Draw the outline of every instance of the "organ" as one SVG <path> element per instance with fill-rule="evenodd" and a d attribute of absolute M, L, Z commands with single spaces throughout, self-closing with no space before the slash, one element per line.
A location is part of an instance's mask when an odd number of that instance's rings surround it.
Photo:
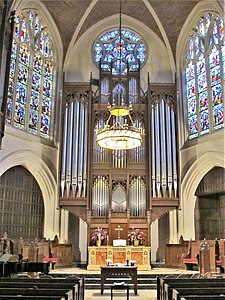
<path fill-rule="evenodd" d="M 65 83 L 63 115 L 64 119 L 61 176 L 60 207 L 69 210 L 88 224 L 88 239 L 89 243 L 94 228 L 101 227 L 107 231 L 109 237 L 108 244 L 112 246 L 113 240 L 117 238 L 115 229 L 119 224 L 123 230 L 121 234 L 121 239 L 127 239 L 128 234 L 132 227 L 141 229 L 145 235 L 144 246 L 150 246 L 150 226 L 153 221 L 169 211 L 179 207 L 179 184 L 176 133 L 176 125 L 175 85 L 171 84 L 157 85 L 150 84 L 150 80 L 148 77 L 148 89 L 144 92 L 141 86 L 140 75 L 140 69 L 133 71 L 128 68 L 128 72 L 119 79 L 118 76 L 113 76 L 112 71 L 100 70 L 98 81 L 90 78 L 90 84 Z M 126 102 L 132 105 L 131 116 L 135 124 L 142 127 L 145 133 L 141 147 L 130 150 L 110 150 L 99 147 L 96 141 L 96 127 L 104 126 L 109 116 L 108 105 L 118 96 L 117 91 L 122 89 Z M 118 85 L 123 85 L 119 90 Z"/>

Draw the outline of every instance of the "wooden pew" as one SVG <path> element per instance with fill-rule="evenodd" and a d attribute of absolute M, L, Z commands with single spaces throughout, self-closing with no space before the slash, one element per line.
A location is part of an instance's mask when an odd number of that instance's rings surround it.
<path fill-rule="evenodd" d="M 165 251 L 165 263 L 166 267 L 175 268 L 184 268 L 188 269 L 200 270 L 199 265 L 200 245 L 202 241 L 198 240 L 194 241 L 190 240 L 191 241 L 185 241 L 181 235 L 180 241 L 179 239 L 179 244 L 167 244 Z M 206 264 L 210 266 L 206 268 L 213 272 L 217 271 L 216 270 L 216 266 L 220 268 L 222 272 L 224 272 L 225 264 L 225 243 L 224 239 L 218 240 L 217 239 L 213 240 L 206 240 L 204 241 L 208 244 L 209 252 L 209 263 Z M 203 267 L 206 266 L 205 262 Z"/>
<path fill-rule="evenodd" d="M 206 287 L 203 288 L 197 288 L 173 289 L 172 300 L 181 300 L 182 297 L 185 297 L 190 295 L 201 296 L 208 296 L 210 300 L 210 296 L 213 295 L 217 295 L 218 299 L 220 299 L 220 294 L 225 295 L 225 286 L 224 288 L 218 287 L 214 287 L 213 289 L 210 287 L 206 288 Z"/>
<path fill-rule="evenodd" d="M 70 291 L 71 290 L 72 295 L 72 299 L 80 300 L 81 299 L 80 296 L 78 284 L 74 283 L 70 283 L 58 281 L 54 283 L 42 282 L 41 283 L 37 282 L 30 282 L 26 281 L 22 282 L 4 282 L 4 283 L 0 281 L 0 289 L 8 288 L 12 288 L 17 290 L 26 289 L 43 289 L 48 290 L 49 288 L 52 289 L 58 290 L 58 289 Z"/>
<path fill-rule="evenodd" d="M 183 255 L 188 252 L 188 241 L 186 241 L 180 240 L 180 243 L 178 244 L 166 244 L 165 253 L 165 264 L 166 268 L 177 268 L 184 269 L 185 267 L 184 263 L 183 262 Z"/>
<path fill-rule="evenodd" d="M 165 283 L 164 288 L 164 295 L 163 299 L 166 300 L 171 300 L 172 298 L 173 289 L 183 289 L 185 290 L 187 288 L 200 288 L 198 287 L 205 288 L 209 288 L 209 284 L 212 289 L 215 287 L 220 287 L 225 289 L 225 279 L 224 282 L 219 282 L 221 283 L 215 282 L 203 282 L 205 281 L 197 282 L 199 281 L 195 282 L 195 281 L 190 284 L 190 282 L 188 283 L 182 282 L 184 283 L 171 283 L 169 284 Z"/>
<path fill-rule="evenodd" d="M 0 291 L 0 295 L 5 295 L 9 296 L 13 295 L 15 296 L 19 295 L 22 299 L 23 296 L 45 296 L 47 299 L 49 295 L 50 296 L 61 296 L 61 298 L 65 298 L 65 300 L 74 300 L 72 290 L 64 289 L 53 289 L 47 288 L 49 289 L 43 288 L 45 289 L 37 288 L 25 288 L 27 289 L 15 287 L 14 289 L 10 288 L 5 288 L 1 287 Z"/>
<path fill-rule="evenodd" d="M 164 300 L 164 288 L 166 284 L 170 286 L 170 285 L 181 284 L 185 284 L 185 285 L 190 287 L 194 284 L 198 284 L 200 286 L 205 284 L 206 286 L 210 286 L 210 284 L 215 285 L 225 285 L 225 279 L 223 278 L 194 278 L 196 279 L 188 278 L 161 278 L 157 277 L 157 299 L 160 300 Z"/>
<path fill-rule="evenodd" d="M 14 289 L 18 288 L 19 289 L 26 287 L 27 288 L 32 288 L 36 287 L 40 289 L 63 289 L 72 290 L 72 299 L 80 300 L 84 300 L 84 277 L 77 277 L 73 278 L 63 278 L 59 279 L 53 278 L 37 278 L 39 279 L 31 278 L 0 278 L 0 289 L 3 287 L 8 288 L 13 287 Z"/>
<path fill-rule="evenodd" d="M 54 288 L 61 287 L 63 288 L 65 286 L 71 288 L 75 287 L 76 286 L 75 290 L 76 290 L 75 298 L 80 300 L 84 300 L 84 277 L 80 276 L 75 276 L 77 277 L 57 278 L 4 278 L 0 278 L 0 285 L 3 284 L 9 285 L 12 284 L 16 287 L 18 284 L 18 286 L 25 285 L 30 286 L 35 285 L 33 286 L 40 285 L 41 287 L 45 287 L 47 288 L 53 286 Z"/>
<path fill-rule="evenodd" d="M 214 300 L 218 300 L 218 295 L 209 295 L 205 296 L 201 295 L 197 296 L 199 295 L 187 295 L 189 296 L 182 297 L 181 300 L 211 300 L 209 299 L 213 300 L 216 299 Z M 225 299 L 225 296 L 221 295 L 220 294 L 219 299 Z"/>
<path fill-rule="evenodd" d="M 46 300 L 46 296 L 26 296 L 20 297 L 13 295 L 0 295 L 0 299 L 8 300 L 19 299 L 23 298 L 21 299 L 25 300 Z M 57 295 L 53 296 L 48 296 L 47 299 L 58 300 L 65 300 L 65 298 L 60 296 L 56 296 Z"/>
<path fill-rule="evenodd" d="M 199 255 L 200 241 L 192 241 L 192 239 L 190 239 L 188 246 L 188 250 L 187 254 L 183 254 L 183 262 L 185 265 L 186 270 L 198 270 L 199 268 Z"/>

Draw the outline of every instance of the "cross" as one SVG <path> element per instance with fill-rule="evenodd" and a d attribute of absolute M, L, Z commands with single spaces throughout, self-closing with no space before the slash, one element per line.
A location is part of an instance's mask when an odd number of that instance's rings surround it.
<path fill-rule="evenodd" d="M 115 229 L 118 233 L 118 239 L 120 239 L 120 231 L 124 230 L 123 229 L 122 227 L 121 229 L 119 224 L 118 227 Z"/>

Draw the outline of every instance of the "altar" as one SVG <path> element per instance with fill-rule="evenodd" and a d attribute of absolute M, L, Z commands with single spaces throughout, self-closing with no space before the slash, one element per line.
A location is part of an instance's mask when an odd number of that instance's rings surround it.
<path fill-rule="evenodd" d="M 107 246 L 102 246 L 98 247 L 94 246 L 88 246 L 88 263 L 87 270 L 93 271 L 100 270 L 100 266 L 106 265 L 106 261 L 107 259 L 111 260 L 112 264 L 120 264 L 120 263 L 125 265 L 128 261 L 134 260 L 136 261 L 135 265 L 138 267 L 138 271 L 146 271 L 151 270 L 150 261 L 150 247 L 142 246 L 136 246 L 138 247 L 132 246 L 121 247 Z"/>

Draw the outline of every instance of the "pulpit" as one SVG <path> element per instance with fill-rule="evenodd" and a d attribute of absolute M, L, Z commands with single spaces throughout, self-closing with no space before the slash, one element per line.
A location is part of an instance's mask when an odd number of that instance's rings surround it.
<path fill-rule="evenodd" d="M 122 247 L 104 246 L 97 247 L 93 246 L 88 246 L 88 263 L 87 270 L 95 271 L 96 270 L 100 270 L 100 266 L 106 265 L 106 260 L 108 259 L 114 264 L 121 264 L 125 265 L 127 262 L 132 260 L 135 261 L 139 271 L 141 270 L 146 271 L 151 270 L 150 261 L 150 247 L 140 246 L 137 247 L 131 246 Z"/>
<path fill-rule="evenodd" d="M 118 278 L 122 278 L 125 276 L 129 276 L 131 279 L 131 283 L 132 283 L 134 287 L 134 292 L 136 296 L 137 294 L 137 267 L 133 266 L 134 267 L 128 266 L 124 266 L 120 267 L 114 266 L 103 266 L 105 267 L 101 267 L 101 295 L 103 295 L 104 289 L 104 285 L 106 282 L 107 278 L 113 278 L 117 279 Z M 128 290 L 128 294 L 127 298 L 129 298 L 129 288 Z M 111 300 L 112 298 L 112 288 L 111 290 Z"/>

